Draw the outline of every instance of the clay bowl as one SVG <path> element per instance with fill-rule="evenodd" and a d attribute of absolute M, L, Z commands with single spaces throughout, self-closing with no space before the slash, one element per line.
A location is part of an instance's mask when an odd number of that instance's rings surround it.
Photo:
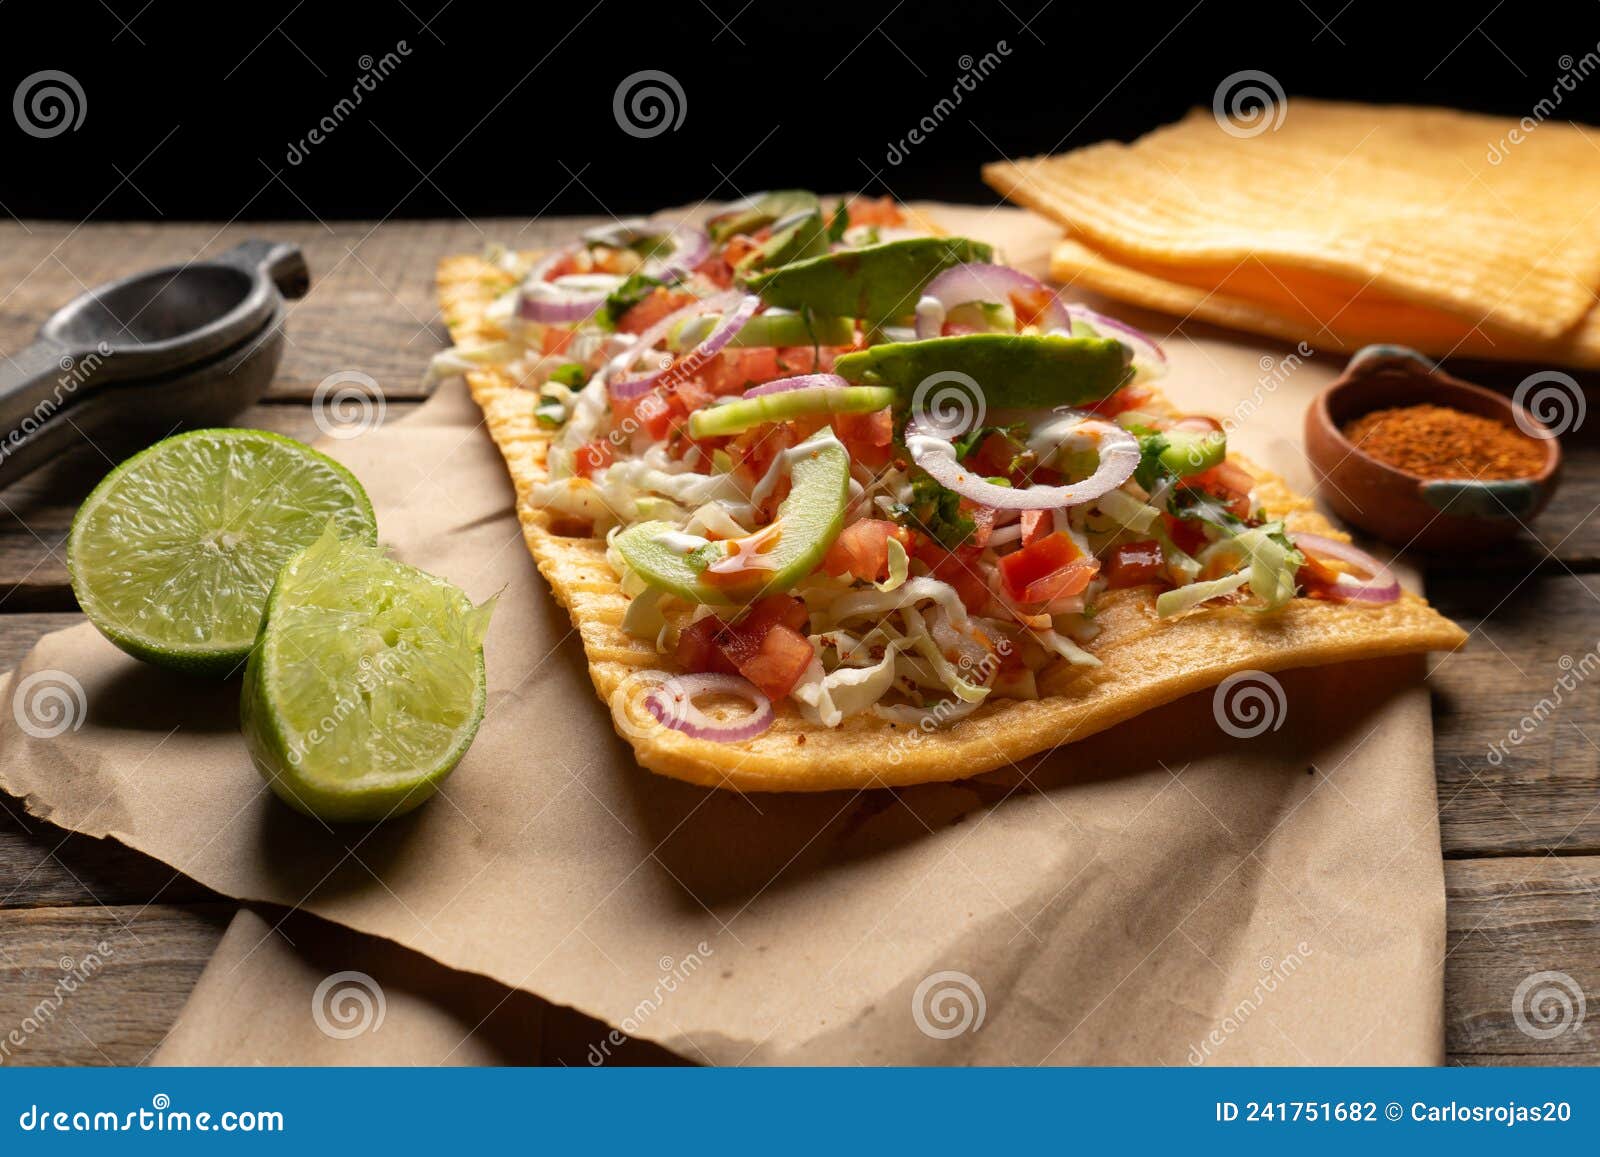
<path fill-rule="evenodd" d="M 1546 505 L 1556 486 L 1562 457 L 1556 434 L 1525 407 L 1496 392 L 1450 377 L 1416 351 L 1396 346 L 1368 346 L 1353 357 L 1340 378 L 1321 393 L 1307 411 L 1305 429 L 1306 451 L 1322 485 L 1318 492 L 1335 513 L 1353 525 L 1392 545 L 1430 551 L 1467 550 L 1511 538 Z M 1537 436 L 1546 456 L 1542 469 L 1532 477 L 1498 481 L 1432 480 L 1396 468 L 1363 452 L 1342 434 L 1341 426 L 1374 409 L 1425 403 L 1447 406 L 1486 417 Z"/>

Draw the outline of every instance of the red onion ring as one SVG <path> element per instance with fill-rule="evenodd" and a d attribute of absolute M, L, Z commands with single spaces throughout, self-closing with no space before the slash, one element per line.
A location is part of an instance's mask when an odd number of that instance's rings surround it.
<path fill-rule="evenodd" d="M 976 302 L 1008 303 L 1013 292 L 1049 292 L 1048 288 L 1035 278 L 1009 267 L 974 261 L 947 269 L 934 278 L 922 292 L 922 297 L 935 299 L 943 306 L 942 317 L 918 307 L 916 318 L 916 333 L 919 340 L 940 336 L 949 311 L 960 305 Z M 1052 294 L 1041 321 L 1040 330 L 1047 331 L 1057 328 L 1070 328 L 1070 316 L 1058 298 Z"/>
<path fill-rule="evenodd" d="M 575 274 L 550 279 L 538 278 L 525 281 L 518 295 L 517 316 L 525 320 L 548 324 L 573 325 L 588 319 L 604 304 L 610 291 L 623 279 L 602 274 Z M 582 283 L 597 278 L 609 283 L 604 287 Z"/>
<path fill-rule="evenodd" d="M 1369 554 L 1348 543 L 1309 533 L 1293 533 L 1290 537 L 1295 546 L 1310 554 L 1344 562 L 1365 572 L 1369 577 L 1356 583 L 1341 582 L 1333 588 L 1340 601 L 1353 601 L 1384 604 L 1398 600 L 1401 594 L 1400 584 L 1388 567 Z"/>
<path fill-rule="evenodd" d="M 609 364 L 606 371 L 607 390 L 615 400 L 628 400 L 645 394 L 667 373 L 685 377 L 699 370 L 727 344 L 750 319 L 761 305 L 760 298 L 729 290 L 692 303 L 666 316 L 642 333 L 636 343 Z M 657 370 L 634 377 L 629 376 L 642 356 L 654 352 L 654 346 L 665 339 L 677 325 L 706 313 L 722 314 L 722 319 L 712 333 L 684 356 Z"/>
<path fill-rule="evenodd" d="M 692 738 L 726 742 L 738 742 L 752 738 L 768 729 L 775 720 L 775 712 L 771 700 L 747 680 L 738 676 L 706 673 L 672 676 L 650 691 L 643 704 L 657 721 Z M 732 722 L 718 721 L 700 710 L 694 703 L 695 695 L 724 694 L 744 699 L 753 709 L 749 715 Z"/>
<path fill-rule="evenodd" d="M 1161 347 L 1143 331 L 1123 321 L 1098 312 L 1078 303 L 1069 303 L 1063 307 L 1069 318 L 1087 325 L 1098 332 L 1109 330 L 1120 340 L 1132 349 L 1134 362 L 1144 368 L 1151 378 L 1163 376 L 1167 371 L 1168 359 Z"/>
<path fill-rule="evenodd" d="M 703 230 L 687 225 L 672 227 L 647 218 L 631 218 L 609 225 L 586 230 L 581 236 L 585 243 L 621 249 L 650 237 L 663 235 L 671 247 L 665 255 L 652 256 L 641 265 L 641 272 L 671 282 L 684 281 L 711 251 L 711 238 Z"/>
<path fill-rule="evenodd" d="M 838 375 L 829 373 L 816 373 L 778 379 L 745 390 L 742 397 L 749 398 L 807 388 L 840 388 L 849 387 L 850 383 Z"/>
<path fill-rule="evenodd" d="M 947 488 L 982 505 L 1001 510 L 1053 510 L 1087 503 L 1124 484 L 1140 463 L 1139 439 L 1115 424 L 1081 412 L 1068 410 L 1054 426 L 1067 422 L 1100 436 L 1099 462 L 1093 474 L 1081 481 L 1064 486 L 1038 485 L 1020 488 L 993 485 L 957 462 L 952 444 L 941 436 L 920 431 L 916 416 L 906 426 L 905 441 L 915 463 Z"/>

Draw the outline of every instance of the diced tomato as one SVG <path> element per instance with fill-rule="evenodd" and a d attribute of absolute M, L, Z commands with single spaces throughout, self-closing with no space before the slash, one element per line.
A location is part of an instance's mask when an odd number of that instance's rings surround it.
<path fill-rule="evenodd" d="M 878 583 L 887 578 L 889 563 L 889 541 L 893 538 L 909 548 L 911 537 L 910 532 L 893 522 L 875 519 L 862 519 L 845 527 L 823 559 L 822 568 L 828 574 Z"/>
<path fill-rule="evenodd" d="M 772 595 L 760 601 L 739 621 L 730 625 L 716 616 L 707 616 L 684 630 L 680 636 L 675 658 L 688 670 L 698 672 L 739 673 L 774 701 L 786 697 L 814 657 L 811 645 L 801 630 L 807 618 L 803 603 L 787 595 Z"/>
<path fill-rule="evenodd" d="M 1105 574 L 1108 586 L 1112 588 L 1123 588 L 1143 585 L 1160 581 L 1165 577 L 1165 565 L 1161 545 L 1152 539 L 1121 544 L 1114 549 L 1106 563 Z"/>
<path fill-rule="evenodd" d="M 720 289 L 730 289 L 734 282 L 734 271 L 730 264 L 720 256 L 712 255 L 695 267 L 695 273 Z"/>
<path fill-rule="evenodd" d="M 1020 519 L 1022 544 L 1027 547 L 1053 531 L 1053 519 L 1050 511 L 1030 510 L 1022 512 Z"/>
<path fill-rule="evenodd" d="M 551 281 L 559 277 L 588 272 L 585 264 L 581 257 L 580 252 L 575 250 L 564 255 L 555 262 L 544 272 L 543 280 Z"/>
<path fill-rule="evenodd" d="M 547 356 L 564 352 L 574 337 L 574 330 L 550 326 L 545 328 L 541 338 L 541 349 L 543 354 Z"/>
<path fill-rule="evenodd" d="M 1199 522 L 1178 518 L 1168 514 L 1163 514 L 1162 519 L 1175 546 L 1186 554 L 1194 555 L 1209 543 Z"/>
<path fill-rule="evenodd" d="M 577 475 L 584 478 L 592 478 L 595 474 L 611 465 L 614 460 L 614 449 L 607 439 L 597 439 L 586 444 L 579 449 L 575 456 L 574 470 Z"/>
<path fill-rule="evenodd" d="M 736 436 L 727 444 L 726 449 L 743 474 L 752 481 L 762 478 L 778 454 L 798 443 L 799 439 L 791 423 L 781 423 L 776 425 L 761 425 L 745 431 Z"/>
<path fill-rule="evenodd" d="M 1071 537 L 1062 531 L 1045 536 L 1013 553 L 1002 557 L 998 562 L 1003 589 L 1010 597 L 1021 603 L 1045 602 L 1077 595 L 1085 589 L 1098 568 L 1098 563 L 1083 554 Z"/>
<path fill-rule="evenodd" d="M 675 653 L 676 660 L 686 671 L 698 673 L 738 674 L 737 668 L 716 645 L 717 634 L 725 627 L 720 619 L 713 615 L 700 619 L 681 630 Z"/>
<path fill-rule="evenodd" d="M 885 196 L 877 199 L 853 198 L 847 204 L 849 225 L 853 227 L 865 225 L 888 226 L 899 226 L 905 224 L 905 217 L 892 197 Z"/>
<path fill-rule="evenodd" d="M 1202 434 L 1220 432 L 1224 429 L 1221 423 L 1212 417 L 1204 415 L 1188 415 L 1171 422 L 1166 428 L 1197 432 Z"/>
<path fill-rule="evenodd" d="M 657 322 L 696 300 L 694 294 L 658 287 L 623 314 L 617 324 L 618 331 L 633 334 L 640 334 Z"/>
<path fill-rule="evenodd" d="M 1019 328 L 1032 325 L 1038 325 L 1041 317 L 1054 299 L 1054 295 L 1046 288 L 1042 286 L 1036 289 L 1012 291 L 1011 300 Z"/>
<path fill-rule="evenodd" d="M 1305 553 L 1305 561 L 1296 573 L 1296 581 L 1306 597 L 1329 599 L 1337 598 L 1334 594 L 1337 584 L 1338 572 Z"/>
<path fill-rule="evenodd" d="M 831 347 L 752 347 L 724 349 L 701 370 L 699 376 L 713 393 L 722 396 L 739 393 L 752 386 L 781 378 L 831 370 L 838 351 Z"/>
<path fill-rule="evenodd" d="M 915 557 L 929 567 L 931 576 L 947 583 L 955 589 L 964 606 L 972 613 L 980 613 L 990 600 L 990 592 L 978 568 L 977 559 L 981 551 L 974 547 L 961 547 L 952 553 L 931 539 L 918 535 L 913 553 Z"/>
<path fill-rule="evenodd" d="M 773 627 L 767 632 L 755 654 L 739 665 L 740 673 L 771 699 L 780 700 L 788 695 L 811 663 L 814 653 L 809 640 L 797 630 L 780 624 Z"/>
<path fill-rule="evenodd" d="M 1097 402 L 1080 408 L 1104 417 L 1113 417 L 1126 411 L 1138 409 L 1150 401 L 1152 393 L 1149 387 L 1137 384 L 1123 387 Z"/>
<path fill-rule="evenodd" d="M 1255 486 L 1255 478 L 1242 468 L 1231 462 L 1223 461 L 1216 466 L 1184 479 L 1183 485 L 1189 488 L 1203 491 L 1223 501 L 1230 513 L 1241 519 L 1248 519 L 1251 514 L 1248 492 Z"/>
<path fill-rule="evenodd" d="M 891 410 L 886 408 L 875 412 L 834 415 L 832 423 L 836 434 L 845 445 L 853 461 L 858 461 L 873 469 L 879 469 L 887 465 L 892 456 L 893 422 Z"/>
<path fill-rule="evenodd" d="M 1003 432 L 996 431 L 987 435 L 965 461 L 972 469 L 986 477 L 1012 477 L 1014 462 L 1026 449 L 1022 444 Z"/>
<path fill-rule="evenodd" d="M 761 248 L 761 243 L 746 235 L 736 234 L 728 240 L 722 254 L 723 258 L 728 264 L 736 266 L 747 257 Z"/>
<path fill-rule="evenodd" d="M 998 513 L 995 508 L 978 504 L 967 498 L 962 498 L 960 504 L 961 513 L 972 520 L 974 524 L 974 531 L 969 540 L 970 545 L 980 549 L 987 546 L 994 529 L 994 524 Z"/>

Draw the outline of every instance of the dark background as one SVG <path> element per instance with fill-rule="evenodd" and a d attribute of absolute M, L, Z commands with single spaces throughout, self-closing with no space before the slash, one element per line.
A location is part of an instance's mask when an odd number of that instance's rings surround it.
<path fill-rule="evenodd" d="M 1064 0 L 800 4 L 737 0 L 485 4 L 466 0 L 185 5 L 171 0 L 108 0 L 52 4 L 15 0 L 0 6 L 0 90 L 12 96 L 23 79 L 45 68 L 66 71 L 84 90 L 85 118 L 76 129 L 38 140 L 1 116 L 0 204 L 13 216 L 82 219 L 384 218 L 636 211 L 784 185 L 985 202 L 994 199 L 977 176 L 982 162 L 1140 134 L 1211 101 L 1222 80 L 1243 69 L 1268 72 L 1289 95 L 1446 104 L 1523 117 L 1600 41 L 1600 4 L 1404 3 L 1352 0 L 1085 5 Z M 669 72 L 685 93 L 682 125 L 645 140 L 624 133 L 613 114 L 613 95 L 624 78 L 645 68 Z M 1010 52 L 919 145 L 904 138 L 955 87 L 965 59 L 994 52 L 1003 40 Z M 396 63 L 318 145 L 305 138 L 388 52 Z M 1561 118 L 1600 121 L 1600 74 L 1562 95 Z"/>

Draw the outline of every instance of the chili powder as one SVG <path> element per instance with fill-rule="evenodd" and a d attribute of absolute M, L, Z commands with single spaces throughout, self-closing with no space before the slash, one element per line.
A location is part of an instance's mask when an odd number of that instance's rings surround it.
<path fill-rule="evenodd" d="M 1441 405 L 1422 404 L 1375 410 L 1351 420 L 1342 427 L 1343 435 L 1367 454 L 1399 469 L 1430 479 L 1516 479 L 1538 474 L 1546 464 L 1546 448 L 1517 429 L 1490 418 Z"/>

